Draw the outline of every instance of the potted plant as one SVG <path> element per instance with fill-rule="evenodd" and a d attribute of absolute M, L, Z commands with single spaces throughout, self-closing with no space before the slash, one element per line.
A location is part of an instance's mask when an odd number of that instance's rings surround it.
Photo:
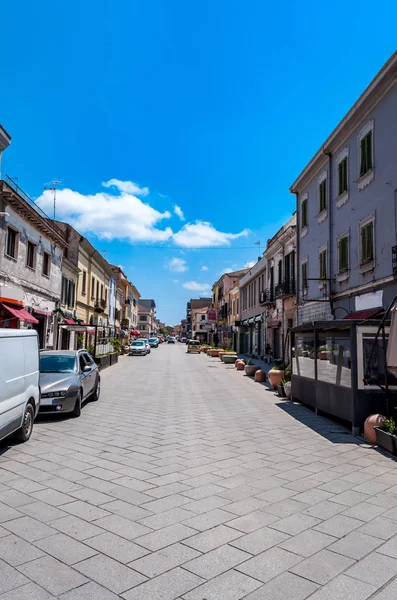
<path fill-rule="evenodd" d="M 291 365 L 287 365 L 285 369 L 284 377 L 283 382 L 285 394 L 288 399 L 292 399 L 292 394 L 291 369 Z"/>
<path fill-rule="evenodd" d="M 376 440 L 377 444 L 392 454 L 397 456 L 397 427 L 395 422 L 393 418 L 389 418 L 384 420 L 383 427 L 374 427 L 376 434 Z"/>
<path fill-rule="evenodd" d="M 236 354 L 233 352 L 227 352 L 223 353 L 222 361 L 226 364 L 234 364 L 238 358 Z"/>
<path fill-rule="evenodd" d="M 219 355 L 220 349 L 215 348 L 211 348 L 209 352 L 209 356 L 213 358 L 217 358 Z"/>
<path fill-rule="evenodd" d="M 256 371 L 260 369 L 260 367 L 256 365 L 249 359 L 250 360 L 247 360 L 244 370 L 246 375 L 252 377 L 255 375 Z"/>
<path fill-rule="evenodd" d="M 286 397 L 286 395 L 284 387 L 284 380 L 283 378 L 279 384 L 277 384 L 277 391 L 279 396 L 282 397 Z"/>
<path fill-rule="evenodd" d="M 277 386 L 282 383 L 281 382 L 284 377 L 285 372 L 284 369 L 284 365 L 281 364 L 280 366 L 275 366 L 271 368 L 268 374 L 268 377 L 270 382 L 272 386 L 275 391 L 277 390 Z"/>

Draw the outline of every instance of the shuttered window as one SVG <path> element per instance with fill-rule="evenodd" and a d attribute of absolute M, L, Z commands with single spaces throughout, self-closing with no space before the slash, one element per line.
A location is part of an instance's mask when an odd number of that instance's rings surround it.
<path fill-rule="evenodd" d="M 327 207 L 327 196 L 326 192 L 327 186 L 327 179 L 324 179 L 319 185 L 319 210 L 320 212 L 324 211 Z"/>
<path fill-rule="evenodd" d="M 303 262 L 301 266 L 302 278 L 302 288 L 304 292 L 307 290 L 308 284 L 308 264 L 306 261 L 304 264 Z"/>
<path fill-rule="evenodd" d="M 371 130 L 361 139 L 360 146 L 360 176 L 362 176 L 372 169 L 373 165 L 373 155 L 372 148 L 373 134 Z"/>
<path fill-rule="evenodd" d="M 338 247 L 338 269 L 339 273 L 344 273 L 349 270 L 349 266 L 348 241 L 349 243 L 348 237 L 344 237 L 339 240 Z"/>
<path fill-rule="evenodd" d="M 319 263 L 320 279 L 326 279 L 327 277 L 327 252 L 328 251 L 324 250 L 319 253 Z"/>
<path fill-rule="evenodd" d="M 348 160 L 346 156 L 339 164 L 338 167 L 338 194 L 340 195 L 347 191 L 348 187 L 348 175 L 347 171 L 348 165 Z"/>
<path fill-rule="evenodd" d="M 308 200 L 306 199 L 302 201 L 301 210 L 301 226 L 302 228 L 307 227 L 308 223 Z"/>
<path fill-rule="evenodd" d="M 374 242 L 374 224 L 375 223 L 371 222 L 361 228 L 361 262 L 363 263 L 368 262 L 373 260 L 374 254 L 373 244 Z"/>

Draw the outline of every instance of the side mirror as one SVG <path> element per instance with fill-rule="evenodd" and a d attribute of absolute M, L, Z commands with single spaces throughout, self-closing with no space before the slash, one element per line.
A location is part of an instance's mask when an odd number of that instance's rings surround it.
<path fill-rule="evenodd" d="M 91 371 L 91 367 L 89 365 L 85 365 L 87 366 L 84 366 L 83 371 L 83 373 L 86 373 Z"/>

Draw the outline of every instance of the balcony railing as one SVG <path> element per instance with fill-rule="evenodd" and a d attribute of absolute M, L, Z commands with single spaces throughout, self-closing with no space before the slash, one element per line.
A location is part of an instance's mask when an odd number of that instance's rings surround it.
<path fill-rule="evenodd" d="M 274 303 L 275 299 L 275 295 L 273 290 L 271 289 L 267 289 L 259 293 L 259 303 L 263 305 L 264 304 L 270 304 Z"/>
<path fill-rule="evenodd" d="M 293 295 L 296 293 L 296 284 L 295 280 L 291 279 L 289 279 L 281 282 L 275 286 L 275 291 L 274 295 L 276 298 L 280 298 Z"/>
<path fill-rule="evenodd" d="M 100 299 L 95 301 L 95 312 L 102 313 L 106 308 L 106 300 L 104 299 Z"/>
<path fill-rule="evenodd" d="M 397 275 L 397 246 L 393 246 L 392 249 L 392 263 L 393 275 Z"/>

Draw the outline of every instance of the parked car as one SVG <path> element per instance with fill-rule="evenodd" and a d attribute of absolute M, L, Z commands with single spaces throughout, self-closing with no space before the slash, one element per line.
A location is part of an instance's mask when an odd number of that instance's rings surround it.
<path fill-rule="evenodd" d="M 187 342 L 187 338 L 185 337 L 183 337 L 180 339 L 181 343 L 186 343 Z"/>
<path fill-rule="evenodd" d="M 41 390 L 40 413 L 71 413 L 75 418 L 80 416 L 83 402 L 88 399 L 98 400 L 100 395 L 100 376 L 96 363 L 86 350 L 71 351 L 61 350 L 41 351 L 40 356 L 40 384 Z"/>
<path fill-rule="evenodd" d="M 150 353 L 150 349 L 151 349 L 149 342 L 150 341 L 146 338 L 140 338 L 139 341 L 144 341 L 145 344 L 147 349 L 147 353 Z"/>
<path fill-rule="evenodd" d="M 175 338 L 171 336 L 169 336 L 167 342 L 168 340 L 168 344 L 174 344 L 175 342 Z"/>
<path fill-rule="evenodd" d="M 131 343 L 129 350 L 129 355 L 131 356 L 138 355 L 145 356 L 148 354 L 148 350 L 146 344 L 144 340 L 137 340 Z"/>
<path fill-rule="evenodd" d="M 39 376 L 39 349 L 37 332 L 33 330 L 2 328 L 0 334 L 0 440 L 13 433 L 18 441 L 23 442 L 28 441 L 32 433 L 34 419 L 38 413 L 40 399 Z"/>
<path fill-rule="evenodd" d="M 152 337 L 148 340 L 151 348 L 157 348 L 159 344 L 159 339 L 156 337 Z"/>
<path fill-rule="evenodd" d="M 201 351 L 201 345 L 199 340 L 189 340 L 187 346 L 187 353 L 200 353 Z"/>

